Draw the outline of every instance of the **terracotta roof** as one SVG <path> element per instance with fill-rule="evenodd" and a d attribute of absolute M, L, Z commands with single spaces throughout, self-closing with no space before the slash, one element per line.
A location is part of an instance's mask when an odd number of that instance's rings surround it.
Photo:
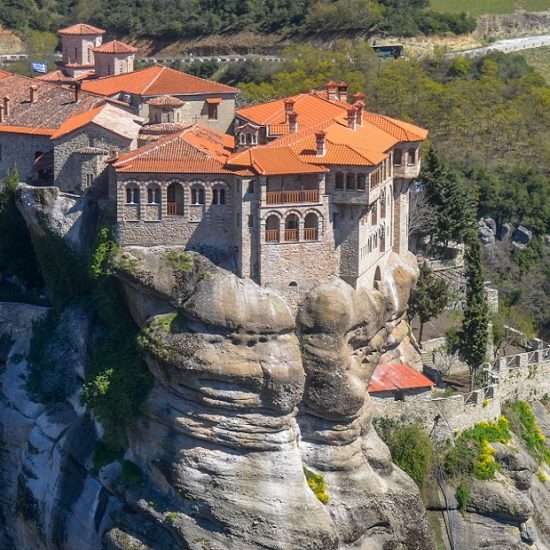
<path fill-rule="evenodd" d="M 110 96 L 123 92 L 144 96 L 210 94 L 231 93 L 235 94 L 239 91 L 235 88 L 194 76 L 159 65 L 155 65 L 144 69 L 124 74 L 85 81 L 82 89 L 102 95 Z"/>
<path fill-rule="evenodd" d="M 80 23 L 60 30 L 59 29 L 58 34 L 63 35 L 93 35 L 104 34 L 105 30 L 86 24 Z"/>
<path fill-rule="evenodd" d="M 315 166 L 303 161 L 293 152 L 291 148 L 283 146 L 270 148 L 259 146 L 243 151 L 232 156 L 228 161 L 228 165 L 234 166 L 251 168 L 257 173 L 263 175 L 309 174 L 316 173 L 325 173 L 327 170 L 321 166 Z"/>
<path fill-rule="evenodd" d="M 107 53 L 112 54 L 131 53 L 135 53 L 138 49 L 125 43 L 115 40 L 105 43 L 98 47 L 91 49 L 95 53 Z"/>
<path fill-rule="evenodd" d="M 190 126 L 190 123 L 173 123 L 165 122 L 167 123 L 146 124 L 140 129 L 140 134 L 150 134 L 154 135 L 172 133 L 176 131 L 182 130 Z"/>
<path fill-rule="evenodd" d="M 401 142 L 414 141 L 423 141 L 428 136 L 428 131 L 424 129 L 409 123 L 383 115 L 366 112 L 364 114 L 364 120 L 376 126 L 397 139 Z"/>
<path fill-rule="evenodd" d="M 426 388 L 430 388 L 435 385 L 431 380 L 407 364 L 398 364 L 394 365 L 388 364 L 377 366 L 372 376 L 370 384 L 368 388 L 368 393 L 385 392 L 400 390 Z"/>
<path fill-rule="evenodd" d="M 52 136 L 52 139 L 57 139 L 73 131 L 83 127 L 91 123 L 104 128 L 116 134 L 131 140 L 137 137 L 141 126 L 138 122 L 143 120 L 128 112 L 113 105 L 105 104 L 86 112 L 81 113 L 66 120 Z"/>
<path fill-rule="evenodd" d="M 66 119 L 76 115 L 93 109 L 106 102 L 105 98 L 87 93 L 81 91 L 78 103 L 74 101 L 74 91 L 70 89 L 44 80 L 34 79 L 6 72 L 0 70 L 0 99 L 6 96 L 10 97 L 10 114 L 0 126 L 0 131 L 18 133 L 50 135 L 64 123 Z M 37 87 L 37 98 L 34 104 L 30 102 L 30 85 Z"/>
<path fill-rule="evenodd" d="M 236 111 L 237 116 L 244 119 L 261 126 L 268 125 L 271 134 L 271 128 L 273 125 L 274 135 L 280 135 L 282 125 L 286 124 L 286 111 L 285 102 L 289 99 L 294 100 L 293 111 L 298 115 L 297 122 L 299 127 L 304 128 L 323 121 L 338 118 L 345 118 L 347 114 L 348 108 L 344 106 L 344 102 L 334 103 L 316 95 L 316 93 L 301 94 L 288 98 L 273 101 L 240 109 Z M 352 106 L 345 104 L 352 109 Z"/>
<path fill-rule="evenodd" d="M 94 73 L 93 71 L 89 71 L 81 75 L 75 77 L 71 77 L 67 76 L 60 70 L 55 70 L 46 74 L 35 77 L 35 80 L 58 83 L 65 83 L 69 84 L 87 78 Z"/>
<path fill-rule="evenodd" d="M 121 156 L 113 162 L 117 172 L 130 173 L 169 173 L 192 174 L 196 173 L 215 174 L 233 174 L 233 171 L 225 167 L 225 163 L 230 154 L 225 136 L 217 131 L 195 124 L 182 130 L 164 137 L 153 143 L 134 150 Z"/>
<path fill-rule="evenodd" d="M 186 103 L 179 98 L 167 95 L 161 95 L 163 96 L 156 97 L 151 99 L 147 102 L 149 105 L 156 106 L 179 107 Z"/>

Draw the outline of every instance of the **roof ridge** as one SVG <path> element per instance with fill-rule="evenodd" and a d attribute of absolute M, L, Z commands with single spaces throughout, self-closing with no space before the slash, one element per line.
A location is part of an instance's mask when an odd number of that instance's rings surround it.
<path fill-rule="evenodd" d="M 141 90 L 141 94 L 145 94 L 146 91 L 155 83 L 166 68 L 165 66 L 161 65 L 155 65 L 152 67 L 160 67 L 160 69 L 161 69 L 153 79 L 153 80 L 148 83 L 146 87 Z"/>

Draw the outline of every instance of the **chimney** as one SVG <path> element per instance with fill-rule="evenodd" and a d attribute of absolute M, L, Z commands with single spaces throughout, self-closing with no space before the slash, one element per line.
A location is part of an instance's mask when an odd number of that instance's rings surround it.
<path fill-rule="evenodd" d="M 38 86 L 34 85 L 31 85 L 30 88 L 30 102 L 32 103 L 36 103 L 38 99 Z"/>
<path fill-rule="evenodd" d="M 356 123 L 359 127 L 363 125 L 364 113 L 364 107 L 365 105 L 363 101 L 359 100 L 360 101 L 356 101 L 353 105 L 356 109 Z"/>
<path fill-rule="evenodd" d="M 81 82 L 78 81 L 74 83 L 74 102 L 77 103 L 79 102 L 80 96 L 81 86 Z"/>
<path fill-rule="evenodd" d="M 320 157 L 325 156 L 326 152 L 326 133 L 322 130 L 320 131 L 315 133 L 316 141 L 316 156 Z"/>
<path fill-rule="evenodd" d="M 0 105 L 0 123 L 4 123 L 4 104 Z"/>
<path fill-rule="evenodd" d="M 356 113 L 356 109 L 354 108 L 350 108 L 347 113 L 347 117 L 348 127 L 353 130 L 355 130 L 356 118 L 357 114 Z"/>
<path fill-rule="evenodd" d="M 366 97 L 366 96 L 364 93 L 358 92 L 352 95 L 356 102 L 359 101 L 364 101 Z"/>
<path fill-rule="evenodd" d="M 296 133 L 298 129 L 298 125 L 297 121 L 298 115 L 296 112 L 292 111 L 288 112 L 289 129 L 291 134 Z"/>
<path fill-rule="evenodd" d="M 4 99 L 4 113 L 6 118 L 8 118 L 10 115 L 10 100 L 9 96 L 6 96 L 2 99 Z"/>
<path fill-rule="evenodd" d="M 341 101 L 347 101 L 348 91 L 348 84 L 343 81 L 338 84 L 338 96 Z"/>
<path fill-rule="evenodd" d="M 326 84 L 327 96 L 328 100 L 333 102 L 337 99 L 338 91 L 338 86 L 334 81 L 330 81 Z"/>
<path fill-rule="evenodd" d="M 110 153 L 109 158 L 113 159 L 117 159 L 119 156 L 119 147 L 115 146 L 112 146 L 110 149 Z"/>

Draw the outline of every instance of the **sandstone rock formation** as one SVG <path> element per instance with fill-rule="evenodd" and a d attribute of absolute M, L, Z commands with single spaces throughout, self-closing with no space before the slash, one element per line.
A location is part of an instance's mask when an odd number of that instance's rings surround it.
<path fill-rule="evenodd" d="M 123 286 L 129 310 L 142 330 L 141 345 L 155 382 L 139 421 L 127 431 L 129 448 L 124 456 L 138 465 L 144 474 L 144 484 L 132 487 L 122 479 L 120 460 L 96 469 L 92 461 L 102 429 L 78 399 L 83 373 L 81 361 L 95 334 L 86 317 L 73 310 L 76 339 L 72 351 L 62 357 L 74 364 L 75 377 L 64 402 L 48 406 L 34 402 L 25 385 L 30 324 L 22 324 L 20 341 L 9 348 L 7 368 L 2 376 L 1 439 L 7 451 L 0 459 L 0 474 L 9 490 L 0 505 L 0 513 L 10 528 L 3 532 L 6 548 L 206 549 L 406 549 L 431 550 L 434 544 L 415 483 L 392 464 L 390 454 L 371 426 L 373 408 L 366 390 L 376 362 L 419 358 L 409 339 L 404 316 L 408 295 L 417 275 L 414 258 L 391 256 L 379 290 L 355 290 L 337 278 L 320 285 L 307 297 L 295 316 L 282 298 L 248 280 L 242 280 L 195 253 L 176 248 L 135 248 L 122 249 L 113 267 Z M 98 222 L 93 199 L 78 201 L 51 189 L 18 188 L 18 205 L 34 235 L 52 231 L 81 254 L 89 248 Z M 10 333 L 5 318 L 0 318 L 0 333 Z"/>

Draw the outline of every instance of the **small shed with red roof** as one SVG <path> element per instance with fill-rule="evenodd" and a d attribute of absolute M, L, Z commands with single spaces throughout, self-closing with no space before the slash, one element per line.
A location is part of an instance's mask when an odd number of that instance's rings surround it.
<path fill-rule="evenodd" d="M 377 398 L 392 398 L 396 400 L 405 400 L 412 397 L 423 396 L 430 394 L 433 387 L 435 385 L 433 381 L 407 364 L 384 364 L 377 366 L 372 376 L 368 391 L 371 396 Z"/>

